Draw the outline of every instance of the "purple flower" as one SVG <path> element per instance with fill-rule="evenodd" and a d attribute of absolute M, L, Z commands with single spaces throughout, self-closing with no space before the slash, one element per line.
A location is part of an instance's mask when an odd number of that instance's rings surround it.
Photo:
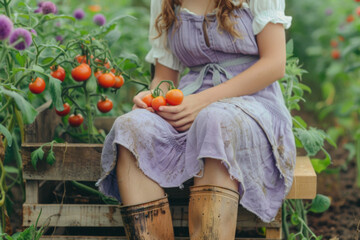
<path fill-rule="evenodd" d="M 47 2 L 43 2 L 41 7 L 42 11 L 42 13 L 46 15 L 46 14 L 55 13 L 57 12 L 57 9 L 55 4 L 49 1 L 45 1 Z"/>
<path fill-rule="evenodd" d="M 40 7 L 36 9 L 35 8 L 34 13 L 42 13 L 42 8 L 41 9 Z"/>
<path fill-rule="evenodd" d="M 60 42 L 61 43 L 62 43 L 64 39 L 63 38 L 61 35 L 59 35 L 55 37 L 56 41 Z"/>
<path fill-rule="evenodd" d="M 74 17 L 79 20 L 83 19 L 85 16 L 85 12 L 81 9 L 76 9 L 74 12 Z"/>
<path fill-rule="evenodd" d="M 16 49 L 19 50 L 23 50 L 27 48 L 31 45 L 32 41 L 31 33 L 27 30 L 23 28 L 16 28 L 10 35 L 9 40 L 10 44 L 14 44 L 16 42 L 20 40 L 23 40 L 14 45 L 15 50 Z"/>
<path fill-rule="evenodd" d="M 329 8 L 327 8 L 325 12 L 325 14 L 329 16 L 333 14 L 333 9 Z"/>
<path fill-rule="evenodd" d="M 94 23 L 98 25 L 98 26 L 102 26 L 106 23 L 106 19 L 104 15 L 102 14 L 96 14 L 93 19 Z"/>
<path fill-rule="evenodd" d="M 37 30 L 31 29 L 30 31 L 33 35 L 38 36 L 37 32 L 35 31 Z"/>
<path fill-rule="evenodd" d="M 4 15 L 0 15 L 0 40 L 4 40 L 5 39 L 9 36 L 13 28 L 13 24 L 11 20 L 6 16 Z"/>
<path fill-rule="evenodd" d="M 41 2 L 38 2 L 37 6 L 40 8 L 41 8 L 44 2 L 43 1 L 39 1 Z"/>

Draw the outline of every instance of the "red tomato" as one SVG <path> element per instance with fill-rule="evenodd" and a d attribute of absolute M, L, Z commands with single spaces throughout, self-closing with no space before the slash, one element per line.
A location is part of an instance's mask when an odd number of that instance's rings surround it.
<path fill-rule="evenodd" d="M 356 8 L 356 12 L 359 17 L 360 15 L 360 6 Z"/>
<path fill-rule="evenodd" d="M 154 98 L 151 93 L 147 95 L 142 98 L 142 101 L 148 106 L 146 107 L 151 107 L 152 105 L 152 101 Z"/>
<path fill-rule="evenodd" d="M 65 115 L 69 114 L 70 110 L 70 105 L 68 103 L 64 103 L 63 106 L 64 110 L 63 111 L 59 111 L 55 109 L 55 110 L 57 114 L 57 115 L 62 116 L 67 116 Z"/>
<path fill-rule="evenodd" d="M 82 63 L 86 63 L 87 58 L 86 57 L 85 55 L 77 55 L 75 58 L 77 62 L 81 64 Z M 89 61 L 88 59 L 87 64 L 90 64 L 90 60 Z M 95 57 L 91 56 L 91 60 L 92 59 Z"/>
<path fill-rule="evenodd" d="M 331 53 L 332 58 L 335 59 L 339 59 L 341 56 L 340 51 L 337 49 L 333 49 Z"/>
<path fill-rule="evenodd" d="M 89 65 L 85 63 L 81 63 L 81 64 L 73 69 L 72 68 L 71 74 L 74 80 L 77 81 L 85 81 L 89 79 L 91 75 L 91 69 Z"/>
<path fill-rule="evenodd" d="M 106 88 L 108 88 L 114 86 L 116 79 L 115 81 L 115 76 L 111 73 L 105 73 L 101 75 L 98 78 L 98 83 L 101 87 Z"/>
<path fill-rule="evenodd" d="M 349 23 L 354 21 L 355 19 L 355 17 L 353 15 L 349 15 L 346 19 L 347 22 Z"/>
<path fill-rule="evenodd" d="M 29 89 L 32 93 L 37 94 L 39 94 L 43 92 L 45 88 L 46 85 L 44 79 L 43 79 L 39 77 L 37 77 L 34 82 L 34 79 L 29 85 Z"/>
<path fill-rule="evenodd" d="M 157 96 L 159 97 L 155 97 L 152 101 L 151 104 L 152 108 L 156 111 L 159 111 L 159 108 L 162 106 L 166 106 L 166 101 L 165 97 L 161 96 Z"/>
<path fill-rule="evenodd" d="M 334 48 L 336 48 L 338 46 L 338 42 L 336 40 L 332 39 L 330 42 L 330 45 Z"/>
<path fill-rule="evenodd" d="M 178 89 L 172 89 L 167 92 L 165 97 L 168 104 L 173 105 L 178 105 L 182 103 L 184 96 L 182 91 Z"/>
<path fill-rule="evenodd" d="M 83 123 L 84 119 L 82 115 L 80 114 L 71 114 L 68 119 L 69 124 L 73 127 L 78 127 Z"/>
<path fill-rule="evenodd" d="M 96 71 L 94 74 L 95 78 L 97 79 L 102 75 L 102 71 Z"/>
<path fill-rule="evenodd" d="M 108 112 L 113 108 L 113 104 L 111 100 L 107 98 L 104 100 L 100 99 L 97 104 L 97 107 L 100 112 L 104 113 Z"/>
<path fill-rule="evenodd" d="M 55 67 L 51 67 L 51 68 L 53 71 L 50 73 L 52 77 L 53 77 L 60 80 L 60 81 L 64 81 L 66 73 L 65 72 L 64 68 L 60 67 L 62 66 L 57 66 L 57 69 L 55 70 L 53 70 L 54 68 Z"/>
<path fill-rule="evenodd" d="M 112 87 L 117 89 L 122 87 L 122 86 L 124 83 L 124 79 L 122 75 L 117 75 L 119 76 L 115 76 L 115 83 Z"/>

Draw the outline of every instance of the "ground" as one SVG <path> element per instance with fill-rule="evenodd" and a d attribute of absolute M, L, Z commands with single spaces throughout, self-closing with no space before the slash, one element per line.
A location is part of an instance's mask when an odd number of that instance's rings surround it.
<path fill-rule="evenodd" d="M 331 151 L 330 150 L 333 162 L 330 168 L 335 169 L 344 166 L 348 166 L 337 174 L 322 173 L 318 175 L 318 193 L 329 196 L 332 200 L 330 208 L 325 212 L 321 214 L 310 214 L 308 218 L 311 227 L 317 235 L 322 235 L 324 239 L 339 240 L 360 240 L 360 187 L 356 186 L 357 167 L 354 158 L 346 165 L 346 160 L 348 156 L 347 152 L 344 148 L 343 143 L 339 143 L 338 148 Z"/>

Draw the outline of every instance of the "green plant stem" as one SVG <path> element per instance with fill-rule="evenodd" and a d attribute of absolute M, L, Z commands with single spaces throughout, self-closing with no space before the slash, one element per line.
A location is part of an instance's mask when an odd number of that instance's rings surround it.
<path fill-rule="evenodd" d="M 360 139 L 357 139 L 356 144 L 356 154 L 357 170 L 357 179 L 356 184 L 359 188 L 360 186 Z"/>
<path fill-rule="evenodd" d="M 90 95 L 88 91 L 86 89 L 86 80 L 83 85 L 83 87 L 85 95 L 85 109 L 87 121 L 88 133 L 89 138 L 88 142 L 91 143 L 93 142 L 93 119 L 90 100 Z"/>
<path fill-rule="evenodd" d="M 287 214 L 287 207 L 288 203 L 286 202 L 289 200 L 285 200 L 285 201 L 282 206 L 282 217 L 283 221 L 282 222 L 284 235 L 284 239 L 288 239 L 289 233 L 289 228 L 288 224 L 286 220 Z"/>
<path fill-rule="evenodd" d="M 0 109 L 0 113 L 5 110 L 12 101 L 12 98 L 7 98 L 7 101 L 4 106 Z"/>
<path fill-rule="evenodd" d="M 11 18 L 11 12 L 10 14 L 9 3 L 12 1 L 6 2 L 8 1 L 4 0 L 3 3 L 5 10 L 6 15 L 10 18 Z"/>

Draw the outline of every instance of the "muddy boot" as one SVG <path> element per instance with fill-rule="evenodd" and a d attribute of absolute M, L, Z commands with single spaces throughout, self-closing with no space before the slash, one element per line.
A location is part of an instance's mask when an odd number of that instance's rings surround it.
<path fill-rule="evenodd" d="M 123 222 L 127 237 L 130 240 L 174 240 L 174 235 L 171 215 L 168 200 L 166 195 L 166 197 L 146 203 L 129 206 L 124 206 L 120 208 L 121 213 Z"/>
<path fill-rule="evenodd" d="M 189 234 L 191 240 L 202 240 L 206 239 L 217 240 L 231 240 L 235 239 L 236 226 L 239 201 L 239 196 L 238 192 L 226 188 L 209 185 L 198 186 L 190 187 L 189 216 Z"/>

